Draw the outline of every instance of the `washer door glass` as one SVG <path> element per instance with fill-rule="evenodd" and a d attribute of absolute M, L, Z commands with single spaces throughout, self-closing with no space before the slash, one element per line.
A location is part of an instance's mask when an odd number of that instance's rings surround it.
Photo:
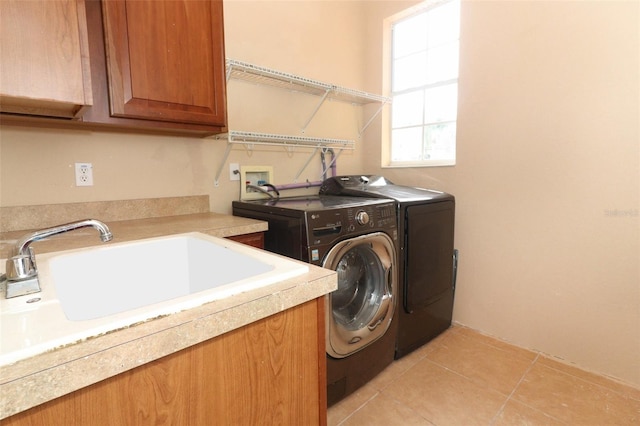
<path fill-rule="evenodd" d="M 348 250 L 339 261 L 336 268 L 338 281 L 338 289 L 332 293 L 332 310 L 335 321 L 347 330 L 357 330 L 367 326 L 378 312 L 383 297 L 386 291 L 386 280 L 383 267 L 380 260 L 369 245 L 361 244 Z"/>
<path fill-rule="evenodd" d="M 327 296 L 329 310 L 327 314 L 327 353 L 332 357 L 341 358 L 358 351 L 382 336 L 390 325 L 395 307 L 396 282 L 395 269 L 396 252 L 392 240 L 384 233 L 376 232 L 340 242 L 329 251 L 323 263 L 324 267 L 337 271 L 338 289 Z"/>

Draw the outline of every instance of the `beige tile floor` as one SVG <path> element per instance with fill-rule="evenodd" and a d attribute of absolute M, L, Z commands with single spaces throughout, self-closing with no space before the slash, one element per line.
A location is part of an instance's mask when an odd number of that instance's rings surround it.
<path fill-rule="evenodd" d="M 513 346 L 463 327 L 454 326 L 434 340 L 392 364 L 365 386 L 328 410 L 328 426 L 353 426 L 434 425 L 439 426 L 466 425 L 640 425 L 640 390 L 579 369 L 537 353 Z"/>

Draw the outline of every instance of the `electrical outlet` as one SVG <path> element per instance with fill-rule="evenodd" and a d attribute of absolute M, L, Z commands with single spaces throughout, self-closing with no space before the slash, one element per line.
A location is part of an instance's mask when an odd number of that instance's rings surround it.
<path fill-rule="evenodd" d="M 93 186 L 93 171 L 91 163 L 75 163 L 75 172 L 76 186 Z"/>
<path fill-rule="evenodd" d="M 240 179 L 240 168 L 239 163 L 230 163 L 229 166 L 229 177 L 231 181 L 239 181 Z"/>

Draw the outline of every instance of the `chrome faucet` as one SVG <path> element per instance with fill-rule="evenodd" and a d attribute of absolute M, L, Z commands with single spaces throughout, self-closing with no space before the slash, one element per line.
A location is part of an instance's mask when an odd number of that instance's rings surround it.
<path fill-rule="evenodd" d="M 30 246 L 31 243 L 59 234 L 85 227 L 92 227 L 99 231 L 101 241 L 106 242 L 111 240 L 113 236 L 107 225 L 100 221 L 93 219 L 88 219 L 61 225 L 33 232 L 24 236 L 17 241 L 11 253 L 11 257 L 6 262 L 6 298 L 11 298 L 41 291 L 39 283 L 34 251 Z"/>

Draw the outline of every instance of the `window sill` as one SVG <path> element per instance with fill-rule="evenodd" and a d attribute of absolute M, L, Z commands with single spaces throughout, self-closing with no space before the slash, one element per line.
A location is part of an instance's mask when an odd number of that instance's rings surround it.
<path fill-rule="evenodd" d="M 403 162 L 386 164 L 381 166 L 383 169 L 388 168 L 409 168 L 432 167 L 448 167 L 457 165 L 455 160 L 433 160 L 435 161 L 421 162 Z"/>

